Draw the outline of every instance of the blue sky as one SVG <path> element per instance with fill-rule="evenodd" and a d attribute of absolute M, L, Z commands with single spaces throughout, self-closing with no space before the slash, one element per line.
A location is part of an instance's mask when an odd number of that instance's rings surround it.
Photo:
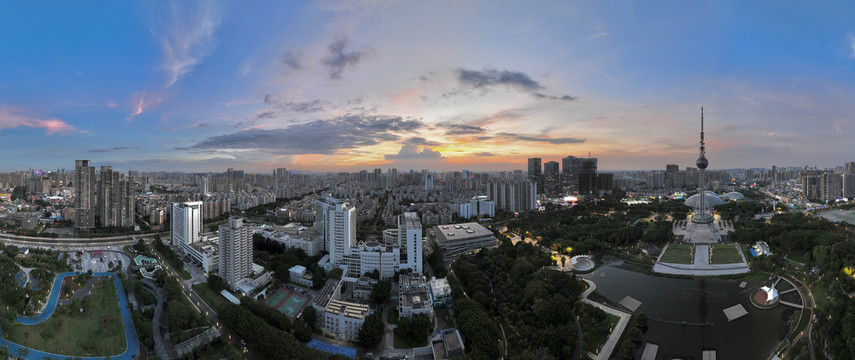
<path fill-rule="evenodd" d="M 76 158 L 127 170 L 221 171 L 228 167 L 266 172 L 275 167 L 318 171 L 386 168 L 503 170 L 524 168 L 526 157 L 539 156 L 548 162 L 569 155 L 598 157 L 601 169 L 655 169 L 670 163 L 690 166 L 697 156 L 698 112 L 705 106 L 711 168 L 832 165 L 854 160 L 855 71 L 855 5 L 849 3 L 763 2 L 443 2 L 339 1 L 303 2 L 259 1 L 248 3 L 216 1 L 84 2 L 0 2 L 0 151 L 5 155 L 0 170 L 71 168 Z"/>

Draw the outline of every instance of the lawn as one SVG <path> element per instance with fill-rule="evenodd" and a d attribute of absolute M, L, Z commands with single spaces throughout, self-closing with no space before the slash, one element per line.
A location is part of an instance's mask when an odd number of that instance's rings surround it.
<path fill-rule="evenodd" d="M 711 264 L 718 264 L 742 263 L 743 261 L 738 249 L 737 250 L 736 245 L 711 245 L 712 249 L 712 253 Z"/>
<path fill-rule="evenodd" d="M 3 333 L 4 337 L 10 341 L 35 349 L 64 355 L 81 356 L 104 356 L 121 354 L 127 348 L 117 294 L 112 279 L 106 278 L 96 284 L 92 294 L 78 306 L 70 305 L 59 306 L 53 316 L 44 322 L 36 325 L 24 325 L 15 323 Z M 83 313 L 79 312 L 80 308 L 84 309 Z M 106 322 L 102 327 L 102 321 Z"/>
<path fill-rule="evenodd" d="M 452 317 L 448 308 L 435 308 L 435 314 L 440 327 L 440 329 L 453 328 L 455 327 L 453 317 Z"/>
<path fill-rule="evenodd" d="M 182 269 L 179 273 L 180 276 L 185 280 L 190 280 L 192 277 L 190 273 L 185 269 Z"/>
<path fill-rule="evenodd" d="M 819 308 L 824 307 L 828 302 L 826 289 L 819 283 L 817 283 L 812 286 L 810 290 L 816 303 L 816 307 Z"/>
<path fill-rule="evenodd" d="M 581 325 L 583 326 L 584 342 L 588 345 L 588 350 L 596 354 L 602 347 L 608 339 L 611 333 L 619 321 L 620 317 L 606 313 L 605 313 L 608 323 L 609 332 L 603 331 L 586 331 L 586 324 Z"/>
<path fill-rule="evenodd" d="M 792 252 L 786 256 L 786 258 L 795 262 L 803 264 L 806 262 L 804 258 L 804 253 L 796 252 Z"/>
<path fill-rule="evenodd" d="M 763 280 L 768 278 L 769 274 L 761 272 L 753 272 L 748 275 L 742 278 L 745 281 L 749 282 Z"/>
<path fill-rule="evenodd" d="M 213 290 L 207 283 L 202 283 L 193 286 L 192 288 L 215 312 L 219 312 L 226 304 L 228 300 L 218 293 Z"/>
<path fill-rule="evenodd" d="M 664 254 L 659 261 L 665 263 L 692 264 L 693 260 L 692 251 L 692 245 L 669 245 Z"/>

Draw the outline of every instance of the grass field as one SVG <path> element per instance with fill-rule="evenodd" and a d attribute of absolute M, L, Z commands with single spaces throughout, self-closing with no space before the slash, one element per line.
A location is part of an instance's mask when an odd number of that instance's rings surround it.
<path fill-rule="evenodd" d="M 218 293 L 214 292 L 214 290 L 206 283 L 202 283 L 192 286 L 193 290 L 215 311 L 219 311 L 228 301 Z"/>
<path fill-rule="evenodd" d="M 669 245 L 664 255 L 661 257 L 660 262 L 668 263 L 687 264 L 692 264 L 693 260 L 692 251 L 692 245 Z"/>
<path fill-rule="evenodd" d="M 84 312 L 80 313 L 79 308 L 73 309 L 69 305 L 59 306 L 53 316 L 44 322 L 36 325 L 29 326 L 16 323 L 8 329 L 4 329 L 3 335 L 7 340 L 35 349 L 64 355 L 81 356 L 104 356 L 121 354 L 127 347 L 121 315 L 118 303 L 118 296 L 111 280 L 105 279 L 96 284 L 92 294 L 88 297 L 83 306 Z M 109 318 L 103 327 L 101 323 L 105 316 Z"/>
<path fill-rule="evenodd" d="M 742 278 L 743 280 L 749 282 L 753 281 L 757 281 L 766 279 L 769 275 L 765 273 L 759 272 L 753 272 L 749 274 Z"/>
<path fill-rule="evenodd" d="M 394 348 L 402 349 L 403 348 L 407 348 L 422 347 L 428 345 L 428 340 L 429 339 L 425 338 L 420 341 L 414 342 L 407 341 L 409 340 L 404 337 L 402 337 L 397 334 L 394 334 Z"/>
<path fill-rule="evenodd" d="M 811 292 L 816 303 L 816 307 L 818 308 L 826 306 L 828 302 L 827 296 L 827 291 L 821 284 L 817 283 L 811 287 Z"/>
<path fill-rule="evenodd" d="M 711 245 L 712 249 L 712 253 L 711 264 L 717 264 L 742 263 L 743 261 L 736 246 L 737 245 Z"/>
<path fill-rule="evenodd" d="M 596 350 L 602 349 L 602 347 L 608 339 L 611 333 L 595 333 L 585 333 L 585 337 L 589 337 L 590 339 L 585 341 L 591 346 L 590 351 L 596 353 Z M 606 313 L 609 323 L 609 329 L 614 329 L 620 319 L 620 317 Z M 584 326 L 583 328 L 583 334 L 584 332 Z"/>

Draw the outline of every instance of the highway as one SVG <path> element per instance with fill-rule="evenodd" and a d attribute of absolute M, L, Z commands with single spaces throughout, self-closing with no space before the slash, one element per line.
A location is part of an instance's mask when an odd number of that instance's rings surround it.
<path fill-rule="evenodd" d="M 67 250 L 72 247 L 118 246 L 126 245 L 136 243 L 137 239 L 152 240 L 156 233 L 137 234 L 95 238 L 50 238 L 23 236 L 5 233 L 0 233 L 0 241 L 8 245 L 45 248 L 60 250 Z M 160 235 L 167 234 L 169 232 L 164 232 Z"/>

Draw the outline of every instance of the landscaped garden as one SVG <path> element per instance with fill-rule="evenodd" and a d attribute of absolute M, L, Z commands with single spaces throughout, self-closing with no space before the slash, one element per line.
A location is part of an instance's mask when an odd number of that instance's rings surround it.
<path fill-rule="evenodd" d="M 667 247 L 665 254 L 658 261 L 665 263 L 688 264 L 693 264 L 692 245 L 672 244 Z"/>
<path fill-rule="evenodd" d="M 103 278 L 92 287 L 90 294 L 81 300 L 76 298 L 66 305 L 58 305 L 53 315 L 43 322 L 35 325 L 25 325 L 14 323 L 3 331 L 3 336 L 8 340 L 30 348 L 53 353 L 75 356 L 108 356 L 121 354 L 127 347 L 117 292 L 111 278 Z"/>
<path fill-rule="evenodd" d="M 723 245 L 711 245 L 712 251 L 711 264 L 719 264 L 742 263 L 743 259 L 735 245 Z"/>

